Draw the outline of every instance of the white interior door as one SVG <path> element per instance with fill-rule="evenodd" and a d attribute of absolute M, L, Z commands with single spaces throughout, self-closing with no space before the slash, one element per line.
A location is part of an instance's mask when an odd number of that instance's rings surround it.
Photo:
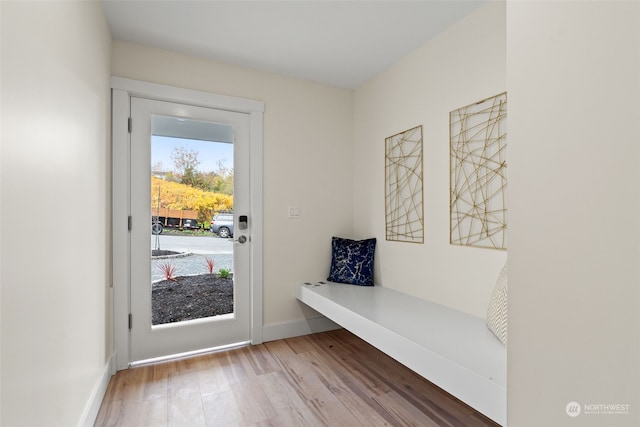
<path fill-rule="evenodd" d="M 251 226 L 249 150 L 250 116 L 246 114 L 135 97 L 131 97 L 131 178 L 130 201 L 132 221 L 130 241 L 131 260 L 130 293 L 130 358 L 132 362 L 203 349 L 245 342 L 251 340 Z M 158 183 L 158 197 L 149 182 L 165 179 L 176 181 L 176 176 L 161 170 L 153 170 L 157 178 L 152 178 L 152 142 L 154 137 L 170 137 L 232 145 L 233 161 L 233 209 L 234 229 L 233 239 L 224 239 L 213 234 L 194 237 L 181 235 L 176 241 L 168 232 L 152 236 L 152 216 L 160 214 L 161 195 Z M 153 247 L 177 249 L 173 252 L 191 253 L 190 257 L 210 253 L 213 260 L 217 251 L 231 251 L 231 265 L 223 266 L 232 273 L 232 310 L 228 313 L 201 318 L 153 324 L 152 313 L 154 302 L 154 287 L 158 282 L 158 264 L 152 264 L 152 251 Z M 165 230 L 184 226 L 187 222 L 169 224 L 168 215 L 178 216 L 167 211 L 164 220 Z M 164 267 L 179 265 L 178 258 L 165 258 Z M 182 286 L 178 283 L 168 282 L 166 287 Z M 194 273 L 175 271 L 174 276 Z M 199 162 L 211 160 L 200 157 Z M 206 264 L 202 262 L 200 267 L 205 268 Z M 192 300 L 192 304 L 203 303 Z M 210 224 L 205 223 L 207 231 Z"/>

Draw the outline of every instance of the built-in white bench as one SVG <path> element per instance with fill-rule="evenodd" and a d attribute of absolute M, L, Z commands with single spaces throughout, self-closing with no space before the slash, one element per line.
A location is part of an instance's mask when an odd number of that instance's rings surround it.
<path fill-rule="evenodd" d="M 381 286 L 366 287 L 325 282 L 317 282 L 296 285 L 297 299 L 361 338 L 501 425 L 506 425 L 506 349 L 486 327 L 485 319 L 471 315 Z"/>

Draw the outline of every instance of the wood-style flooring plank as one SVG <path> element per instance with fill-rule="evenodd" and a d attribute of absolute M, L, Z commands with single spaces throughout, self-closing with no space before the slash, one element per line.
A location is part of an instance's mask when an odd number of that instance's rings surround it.
<path fill-rule="evenodd" d="M 145 426 L 152 427 L 157 426 L 170 425 L 168 415 L 168 404 L 166 398 L 159 398 L 161 399 L 148 400 L 139 404 L 137 426 Z"/>
<path fill-rule="evenodd" d="M 219 362 L 219 360 L 213 353 L 208 355 L 202 356 L 204 363 L 197 373 L 201 393 L 203 396 L 218 393 L 231 391 L 230 384 Z"/>
<path fill-rule="evenodd" d="M 379 353 L 379 351 L 358 338 L 356 343 L 366 344 L 363 349 L 368 350 L 363 352 L 361 347 L 355 346 L 340 339 L 341 335 L 334 331 L 324 334 L 318 334 L 318 340 L 314 340 L 315 350 L 324 357 L 321 359 L 333 364 L 336 373 L 341 376 L 344 380 L 354 384 L 375 394 L 389 393 L 390 389 L 385 381 L 381 381 L 379 377 L 366 368 L 360 361 L 366 360 L 370 352 Z M 330 340 L 327 340 L 328 337 L 334 337 Z M 349 337 L 356 337 L 350 334 Z"/>
<path fill-rule="evenodd" d="M 265 348 L 264 344 L 259 345 L 243 347 L 241 351 L 246 360 L 251 367 L 255 375 L 260 375 L 275 372 L 279 370 L 279 367 L 276 361 L 270 353 Z"/>
<path fill-rule="evenodd" d="M 306 401 L 301 397 L 295 387 L 292 386 L 284 371 L 277 371 L 259 377 L 258 380 L 269 399 L 278 416 L 270 421 L 279 420 L 285 425 L 308 426 L 317 426 L 319 427 L 324 425 L 308 406 Z"/>
<path fill-rule="evenodd" d="M 398 394 L 404 399 L 423 412 L 428 418 L 437 420 L 439 426 L 458 426 L 462 427 L 483 426 L 486 418 L 480 414 L 482 422 L 478 425 L 476 420 L 471 419 L 468 415 L 478 412 L 417 374 L 411 371 L 395 360 L 380 352 L 368 352 L 370 357 L 357 359 L 352 362 L 357 363 L 371 375 L 384 382 L 389 389 Z"/>
<path fill-rule="evenodd" d="M 293 350 L 286 341 L 276 341 L 265 344 L 280 365 L 287 379 L 296 392 L 306 403 L 316 417 L 322 421 L 324 425 L 334 425 L 353 426 L 362 425 L 358 419 L 343 405 L 332 391 L 326 387 L 309 367 Z"/>
<path fill-rule="evenodd" d="M 241 425 L 250 425 L 276 416 L 277 414 L 273 408 L 266 394 L 260 385 L 257 380 L 260 370 L 256 373 L 256 365 L 255 360 L 251 357 L 247 357 L 247 353 L 246 348 L 240 348 L 227 352 L 219 353 L 219 362 L 230 384 L 231 390 L 235 398 L 240 421 Z"/>
<path fill-rule="evenodd" d="M 233 427 L 368 426 L 498 427 L 495 423 L 346 330 L 336 330 L 177 360 L 120 371 L 111 379 L 95 423 L 95 427 L 182 426 Z"/>
<path fill-rule="evenodd" d="M 292 338 L 286 340 L 288 344 L 295 353 L 299 354 L 314 350 L 315 346 L 313 343 L 313 335 L 306 335 Z"/>
<path fill-rule="evenodd" d="M 167 395 L 168 421 L 169 426 L 176 426 L 206 427 L 206 423 L 198 376 L 198 367 L 202 366 L 201 359 L 194 359 L 182 359 L 175 362 L 176 372 L 172 372 L 168 373 Z"/>
<path fill-rule="evenodd" d="M 143 401 L 147 401 L 159 399 L 163 399 L 166 400 L 168 388 L 168 371 L 167 366 L 158 364 L 159 365 L 153 365 L 146 367 L 145 371 L 143 392 L 142 393 Z"/>
<path fill-rule="evenodd" d="M 432 418 L 426 417 L 424 413 L 410 403 L 405 400 L 399 395 L 393 391 L 375 397 L 376 401 L 390 413 L 403 426 L 430 427 L 441 427 L 445 425 L 442 424 Z"/>
<path fill-rule="evenodd" d="M 323 384 L 327 388 L 338 398 L 350 412 L 366 425 L 374 426 L 387 425 L 396 425 L 395 420 L 390 415 L 374 398 L 378 393 L 367 387 L 357 383 L 348 375 L 340 373 L 345 371 L 338 365 L 334 361 L 319 357 L 315 352 L 308 352 L 300 355 L 308 363 L 308 369 L 312 369 Z"/>
<path fill-rule="evenodd" d="M 202 396 L 206 422 L 207 427 L 216 427 L 239 426 L 240 425 L 240 410 L 238 407 L 234 393 L 230 390 L 228 390 Z"/>

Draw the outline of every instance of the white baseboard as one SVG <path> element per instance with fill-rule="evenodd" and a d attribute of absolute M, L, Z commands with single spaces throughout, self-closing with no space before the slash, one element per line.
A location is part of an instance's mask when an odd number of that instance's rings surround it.
<path fill-rule="evenodd" d="M 263 326 L 263 342 L 271 341 L 322 332 L 333 330 L 342 328 L 341 326 L 323 316 L 322 317 L 312 318 L 298 321 L 274 324 Z"/>
<path fill-rule="evenodd" d="M 109 357 L 104 367 L 102 374 L 98 379 L 95 384 L 87 401 L 85 408 L 78 424 L 79 427 L 92 427 L 94 424 L 107 389 L 111 376 L 115 374 L 116 371 L 115 366 L 115 353 Z"/>

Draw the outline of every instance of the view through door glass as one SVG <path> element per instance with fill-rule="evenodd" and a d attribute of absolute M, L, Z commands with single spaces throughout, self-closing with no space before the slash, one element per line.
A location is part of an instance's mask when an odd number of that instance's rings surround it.
<path fill-rule="evenodd" d="M 233 316 L 234 310 L 233 253 L 234 160 L 233 155 L 233 128 L 227 125 L 189 120 L 158 116 L 152 116 L 151 157 L 151 211 L 152 215 L 151 260 L 152 299 L 151 304 L 153 326 L 217 316 Z M 219 135 L 220 141 L 201 140 L 158 135 L 154 133 L 171 133 L 163 130 L 172 124 L 207 131 L 209 135 Z"/>

